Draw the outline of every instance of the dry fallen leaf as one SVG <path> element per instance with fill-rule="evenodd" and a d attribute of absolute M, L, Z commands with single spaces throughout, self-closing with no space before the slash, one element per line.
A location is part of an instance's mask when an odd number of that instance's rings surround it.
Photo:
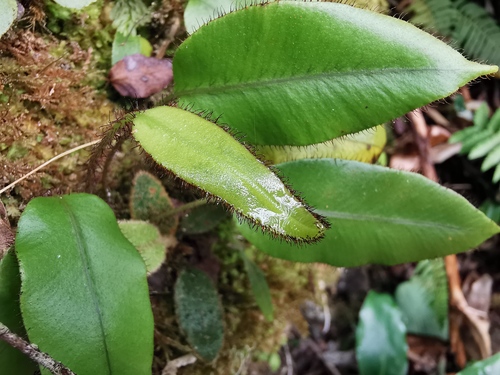
<path fill-rule="evenodd" d="M 151 57 L 147 57 L 140 54 L 134 54 L 125 57 L 114 65 L 111 69 L 109 75 L 109 79 L 114 88 L 123 96 L 138 98 L 145 98 L 161 91 L 171 83 L 173 78 L 172 63 L 170 59 L 158 59 Z"/>

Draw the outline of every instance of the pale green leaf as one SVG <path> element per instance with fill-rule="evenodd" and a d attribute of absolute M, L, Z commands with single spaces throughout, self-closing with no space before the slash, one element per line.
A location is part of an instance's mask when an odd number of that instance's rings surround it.
<path fill-rule="evenodd" d="M 357 133 L 334 139 L 323 143 L 305 146 L 275 146 L 271 145 L 257 146 L 256 153 L 273 164 L 277 164 L 295 160 L 313 158 L 336 158 L 366 162 L 375 163 L 382 152 L 386 142 L 386 132 L 383 126 L 379 126 Z"/>
<path fill-rule="evenodd" d="M 163 238 L 160 233 L 157 227 L 145 221 L 133 220 L 126 221 L 121 221 L 118 223 L 121 231 L 127 239 L 131 242 L 141 255 L 144 261 L 148 273 L 153 273 L 158 270 L 165 260 L 167 255 L 167 247 L 174 244 L 174 240 L 171 238 Z"/>
<path fill-rule="evenodd" d="M 359 369 L 360 375 L 406 375 L 408 368 L 407 352 L 408 348 L 406 341 L 406 328 L 403 322 L 401 313 L 391 296 L 386 294 L 381 294 L 371 291 L 368 294 L 362 306 L 359 316 L 359 322 L 356 331 L 356 357 Z"/>
<path fill-rule="evenodd" d="M 16 0 L 0 0 L 0 10 L 1 8 L 0 17 L 0 37 L 10 28 L 12 24 L 15 20 L 18 12 L 18 8 Z"/>
<path fill-rule="evenodd" d="M 259 249 L 273 256 L 293 261 L 308 262 L 322 262 L 337 266 L 356 266 L 369 263 L 392 264 L 416 261 L 462 252 L 473 248 L 500 231 L 499 227 L 459 195 L 419 175 L 358 162 L 328 159 L 291 161 L 277 166 L 293 188 L 302 193 L 305 200 L 315 208 L 316 212 L 326 217 L 331 222 L 331 228 L 327 230 L 325 238 L 319 243 L 301 247 L 294 246 L 267 238 L 245 225 L 241 225 L 242 234 Z"/>
<path fill-rule="evenodd" d="M 104 201 L 95 196 L 86 194 L 74 194 L 70 196 L 34 198 L 27 206 L 19 221 L 15 246 L 19 261 L 22 284 L 21 310 L 30 341 L 36 343 L 40 349 L 67 366 L 79 375 L 132 375 L 151 374 L 153 351 L 153 320 L 144 264 L 138 252 L 122 234 L 113 213 Z"/>
<path fill-rule="evenodd" d="M 189 105 L 194 110 L 206 110 L 212 112 L 214 117 L 221 115 L 221 121 L 246 136 L 245 141 L 260 145 L 306 145 L 318 143 L 375 126 L 435 100 L 448 96 L 469 81 L 479 76 L 496 72 L 498 67 L 483 65 L 468 61 L 446 44 L 411 25 L 400 20 L 343 4 L 324 2 L 301 2 L 289 1 L 249 7 L 219 18 L 202 27 L 185 41 L 177 50 L 174 59 L 175 94 L 180 98 L 180 105 Z"/>
<path fill-rule="evenodd" d="M 204 359 L 208 361 L 214 360 L 217 356 L 222 346 L 224 337 L 223 313 L 219 298 L 218 293 L 209 277 L 203 272 L 197 269 L 192 268 L 181 272 L 175 286 L 174 294 L 176 307 L 176 311 L 180 327 L 186 335 L 189 343 L 198 354 Z"/>
<path fill-rule="evenodd" d="M 97 0 L 54 0 L 56 3 L 67 8 L 74 9 L 78 10 L 83 8 L 96 1 Z"/>
<path fill-rule="evenodd" d="M 216 197 L 236 212 L 239 216 L 249 220 L 263 229 L 283 238 L 306 242 L 318 240 L 323 234 L 324 226 L 285 186 L 281 180 L 243 146 L 224 130 L 216 125 L 190 112 L 171 107 L 157 107 L 137 114 L 133 119 L 133 135 L 143 148 L 158 163 L 186 182 Z"/>

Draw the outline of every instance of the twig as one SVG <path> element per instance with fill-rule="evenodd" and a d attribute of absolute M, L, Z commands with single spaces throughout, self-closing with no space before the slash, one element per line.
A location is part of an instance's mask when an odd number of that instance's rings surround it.
<path fill-rule="evenodd" d="M 168 362 L 162 372 L 162 375 L 176 375 L 177 373 L 178 368 L 186 366 L 195 363 L 197 359 L 193 354 L 188 354 L 175 359 Z"/>
<path fill-rule="evenodd" d="M 175 209 L 165 215 L 165 217 L 170 217 L 191 209 L 207 204 L 207 201 L 204 199 L 199 199 L 182 205 Z"/>
<path fill-rule="evenodd" d="M 98 140 L 92 141 L 76 147 L 72 149 L 66 151 L 50 159 L 34 169 L 29 172 L 20 178 L 0 190 L 0 195 L 28 177 L 35 173 L 46 166 L 59 159 L 67 155 L 84 148 L 92 146 L 100 142 L 102 140 Z"/>
<path fill-rule="evenodd" d="M 76 374 L 59 362 L 55 360 L 46 353 L 42 352 L 34 345 L 27 342 L 12 332 L 4 325 L 0 322 L 0 339 L 17 349 L 27 356 L 33 361 L 49 370 L 53 375 L 76 375 Z"/>

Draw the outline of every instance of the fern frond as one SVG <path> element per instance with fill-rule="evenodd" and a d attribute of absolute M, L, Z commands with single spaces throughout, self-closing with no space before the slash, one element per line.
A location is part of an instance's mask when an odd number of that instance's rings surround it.
<path fill-rule="evenodd" d="M 489 118 L 489 109 L 485 102 L 478 109 L 474 116 L 474 125 L 457 132 L 449 139 L 449 143 L 462 143 L 461 154 L 468 154 L 469 160 L 477 159 L 484 156 L 485 158 L 481 166 L 481 171 L 485 172 L 494 167 L 496 168 L 492 180 L 494 184 L 500 181 L 500 109 L 495 112 L 491 118 Z"/>
<path fill-rule="evenodd" d="M 411 22 L 421 26 L 429 31 L 436 32 L 444 37 L 451 38 L 455 46 L 462 49 L 468 57 L 494 64 L 500 64 L 500 27 L 484 8 L 467 0 L 414 0 L 411 5 L 406 10 L 413 14 Z"/>
<path fill-rule="evenodd" d="M 130 35 L 134 36 L 137 35 L 136 29 L 150 21 L 150 12 L 148 8 L 142 0 L 116 0 L 111 11 L 110 16 L 113 21 L 113 25 L 117 30 L 120 33 L 124 35 Z"/>
<path fill-rule="evenodd" d="M 396 292 L 396 300 L 402 312 L 408 331 L 414 334 L 438 337 L 444 340 L 448 340 L 448 288 L 446 272 L 444 265 L 443 259 L 436 259 L 434 260 L 425 260 L 418 263 L 413 276 L 410 280 L 404 283 L 400 284 Z"/>

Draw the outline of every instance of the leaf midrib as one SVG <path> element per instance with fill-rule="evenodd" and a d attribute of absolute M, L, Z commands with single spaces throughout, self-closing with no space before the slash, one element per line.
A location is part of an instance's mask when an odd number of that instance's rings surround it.
<path fill-rule="evenodd" d="M 83 238 L 83 233 L 78 221 L 71 208 L 64 200 L 61 200 L 63 207 L 69 216 L 75 237 L 78 252 L 83 266 L 83 270 L 88 287 L 88 290 L 91 296 L 93 305 L 97 315 L 103 343 L 106 361 L 107 374 L 112 374 L 109 351 L 107 344 L 102 313 L 99 304 L 99 299 L 96 292 L 95 283 L 90 272 L 90 265 L 88 251 Z"/>
<path fill-rule="evenodd" d="M 272 78 L 264 80 L 259 80 L 219 85 L 213 85 L 206 87 L 198 87 L 191 89 L 180 90 L 175 92 L 176 97 L 209 94 L 216 94 L 233 91 L 241 91 L 245 89 L 253 89 L 263 87 L 279 85 L 285 84 L 291 82 L 310 81 L 317 80 L 330 79 L 349 76 L 365 76 L 399 74 L 402 72 L 409 73 L 444 71 L 450 72 L 463 71 L 463 69 L 446 69 L 430 67 L 422 67 L 420 68 L 390 68 L 370 69 L 351 71 L 332 71 L 306 75 L 301 75 L 278 78 Z"/>
<path fill-rule="evenodd" d="M 342 219 L 344 220 L 376 222 L 397 225 L 422 227 L 426 228 L 441 229 L 456 231 L 464 231 L 461 227 L 454 225 L 436 222 L 417 220 L 398 217 L 393 218 L 391 217 L 376 215 L 372 215 L 337 211 L 323 210 L 316 209 L 315 212 L 328 218 Z"/>

